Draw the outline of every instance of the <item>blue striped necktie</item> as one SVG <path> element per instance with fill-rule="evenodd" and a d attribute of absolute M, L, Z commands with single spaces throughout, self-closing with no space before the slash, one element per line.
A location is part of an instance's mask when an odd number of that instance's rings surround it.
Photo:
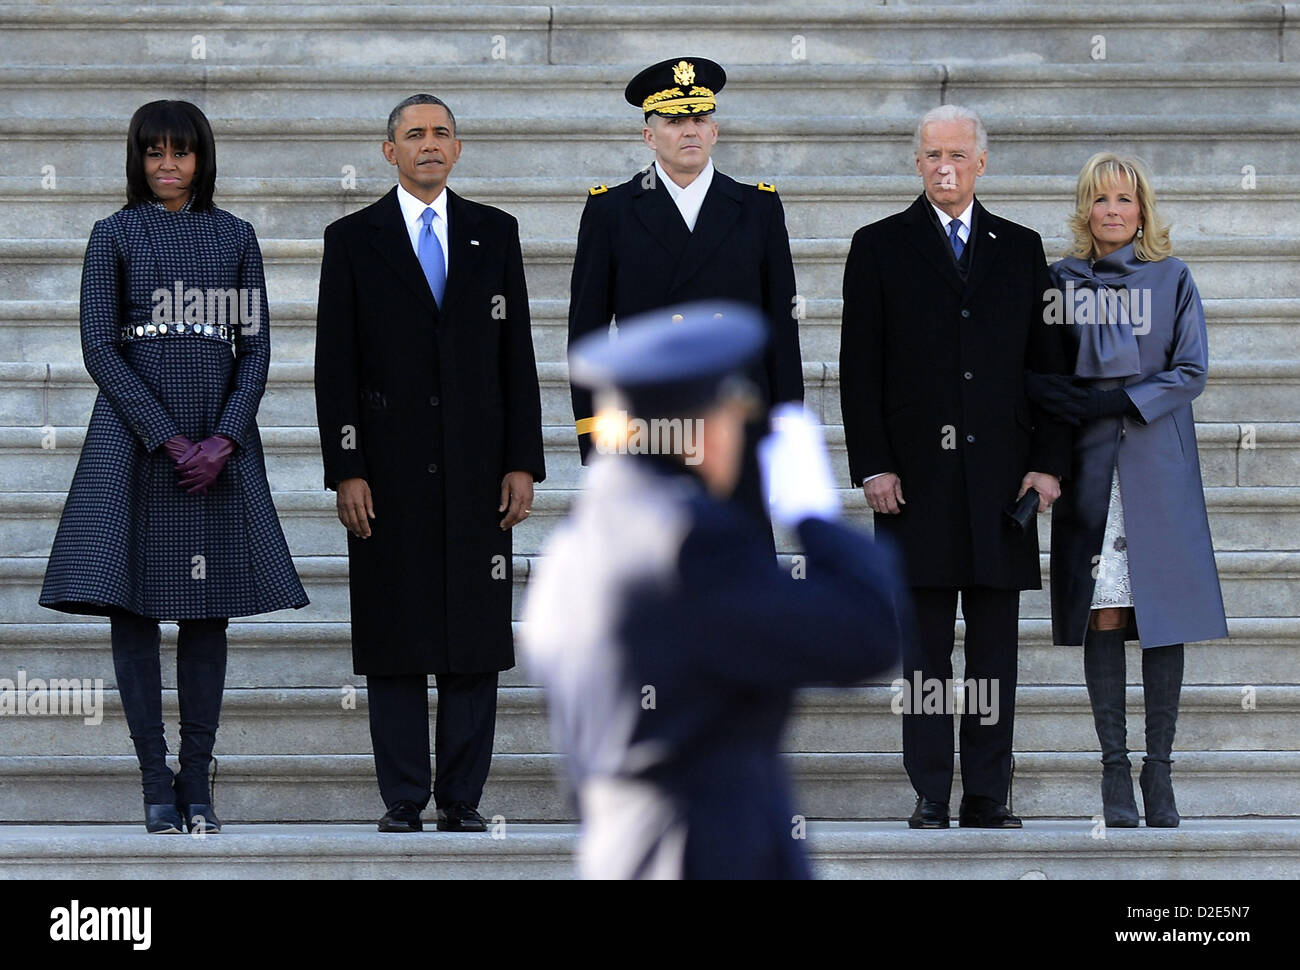
<path fill-rule="evenodd" d="M 427 207 L 421 215 L 424 227 L 420 234 L 417 251 L 418 258 L 436 303 L 441 307 L 446 283 L 446 269 L 445 258 L 440 241 L 432 229 L 432 223 L 436 214 L 432 207 Z"/>

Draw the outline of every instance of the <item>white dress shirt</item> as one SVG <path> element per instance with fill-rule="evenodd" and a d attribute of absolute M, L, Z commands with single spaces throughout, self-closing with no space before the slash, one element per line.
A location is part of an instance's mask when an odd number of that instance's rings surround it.
<path fill-rule="evenodd" d="M 678 208 L 689 230 L 693 232 L 699 212 L 712 181 L 714 172 L 713 162 L 710 158 L 705 167 L 689 185 L 682 187 L 676 184 L 668 175 L 656 159 L 654 164 L 658 174 Z"/>
<path fill-rule="evenodd" d="M 971 229 L 974 200 L 973 196 L 971 201 L 960 215 L 961 226 L 958 230 L 958 235 L 964 244 L 968 243 Z M 948 236 L 950 231 L 949 227 L 953 217 L 949 215 L 940 208 L 931 204 L 939 218 L 945 236 Z"/>
<path fill-rule="evenodd" d="M 397 197 L 412 246 L 418 258 L 419 238 L 424 229 L 422 215 L 426 208 L 432 207 L 435 212 L 432 229 L 442 248 L 444 257 L 444 265 L 449 272 L 449 250 L 447 224 L 447 192 L 445 186 L 432 203 L 426 203 L 415 197 L 399 183 L 397 187 Z"/>

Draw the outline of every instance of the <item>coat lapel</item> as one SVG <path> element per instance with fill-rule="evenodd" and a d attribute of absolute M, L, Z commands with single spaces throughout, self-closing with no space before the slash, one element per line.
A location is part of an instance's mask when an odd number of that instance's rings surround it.
<path fill-rule="evenodd" d="M 944 249 L 945 243 L 941 235 L 936 231 L 929 212 L 924 208 L 931 204 L 923 193 L 905 213 L 904 223 L 906 227 L 905 236 L 908 242 L 924 256 L 941 278 L 960 295 L 966 287 L 959 275 L 950 251 Z M 981 247 L 976 247 L 976 258 Z"/>
<path fill-rule="evenodd" d="M 645 173 L 637 175 L 638 185 L 633 194 L 633 208 L 637 217 L 654 239 L 667 251 L 674 261 L 679 258 L 689 239 L 690 233 L 675 204 L 655 171 L 653 179 L 647 179 Z"/>
<path fill-rule="evenodd" d="M 713 178 L 698 215 L 695 227 L 682 251 L 669 290 L 687 282 L 705 263 L 731 232 L 741 213 L 741 193 L 739 185 L 733 180 L 715 170 Z"/>
<path fill-rule="evenodd" d="M 469 283 L 475 278 L 483 247 L 478 235 L 478 221 L 473 208 L 448 188 L 448 226 L 449 260 L 447 280 L 440 316 L 444 320 L 450 319 L 453 310 L 469 288 Z"/>
<path fill-rule="evenodd" d="M 395 186 L 375 207 L 371 220 L 375 232 L 371 239 L 371 244 L 392 269 L 397 277 L 417 296 L 429 312 L 437 314 L 437 307 L 422 268 L 412 246 L 397 198 L 397 191 Z"/>
<path fill-rule="evenodd" d="M 967 275 L 964 292 L 968 295 L 974 292 L 988 271 L 997 254 L 998 244 L 996 229 L 996 217 L 991 216 L 976 199 L 974 204 L 972 233 L 971 238 L 975 244 L 972 255 L 972 262 Z"/>

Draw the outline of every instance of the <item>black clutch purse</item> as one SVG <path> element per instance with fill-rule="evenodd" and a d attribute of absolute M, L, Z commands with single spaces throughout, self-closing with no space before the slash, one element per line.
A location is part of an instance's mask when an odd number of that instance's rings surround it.
<path fill-rule="evenodd" d="M 1004 518 L 1009 527 L 1022 534 L 1035 527 L 1035 521 L 1040 498 L 1037 490 L 1031 487 L 1026 492 L 1018 501 L 1014 502 L 1004 509 Z"/>

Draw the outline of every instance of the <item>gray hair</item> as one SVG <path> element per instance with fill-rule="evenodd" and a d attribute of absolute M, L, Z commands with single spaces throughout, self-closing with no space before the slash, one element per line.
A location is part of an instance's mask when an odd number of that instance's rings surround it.
<path fill-rule="evenodd" d="M 987 151 L 987 134 L 980 116 L 974 110 L 957 105 L 947 104 L 932 108 L 923 115 L 917 125 L 914 137 L 914 156 L 921 153 L 922 133 L 925 126 L 937 122 L 965 121 L 973 125 L 975 135 L 977 155 Z"/>
<path fill-rule="evenodd" d="M 396 130 L 403 110 L 409 106 L 420 105 L 434 105 L 441 106 L 446 110 L 451 122 L 453 137 L 456 130 L 456 121 L 451 109 L 444 101 L 433 95 L 421 93 L 410 96 L 399 103 L 390 113 L 387 123 L 387 141 L 395 141 Z"/>

